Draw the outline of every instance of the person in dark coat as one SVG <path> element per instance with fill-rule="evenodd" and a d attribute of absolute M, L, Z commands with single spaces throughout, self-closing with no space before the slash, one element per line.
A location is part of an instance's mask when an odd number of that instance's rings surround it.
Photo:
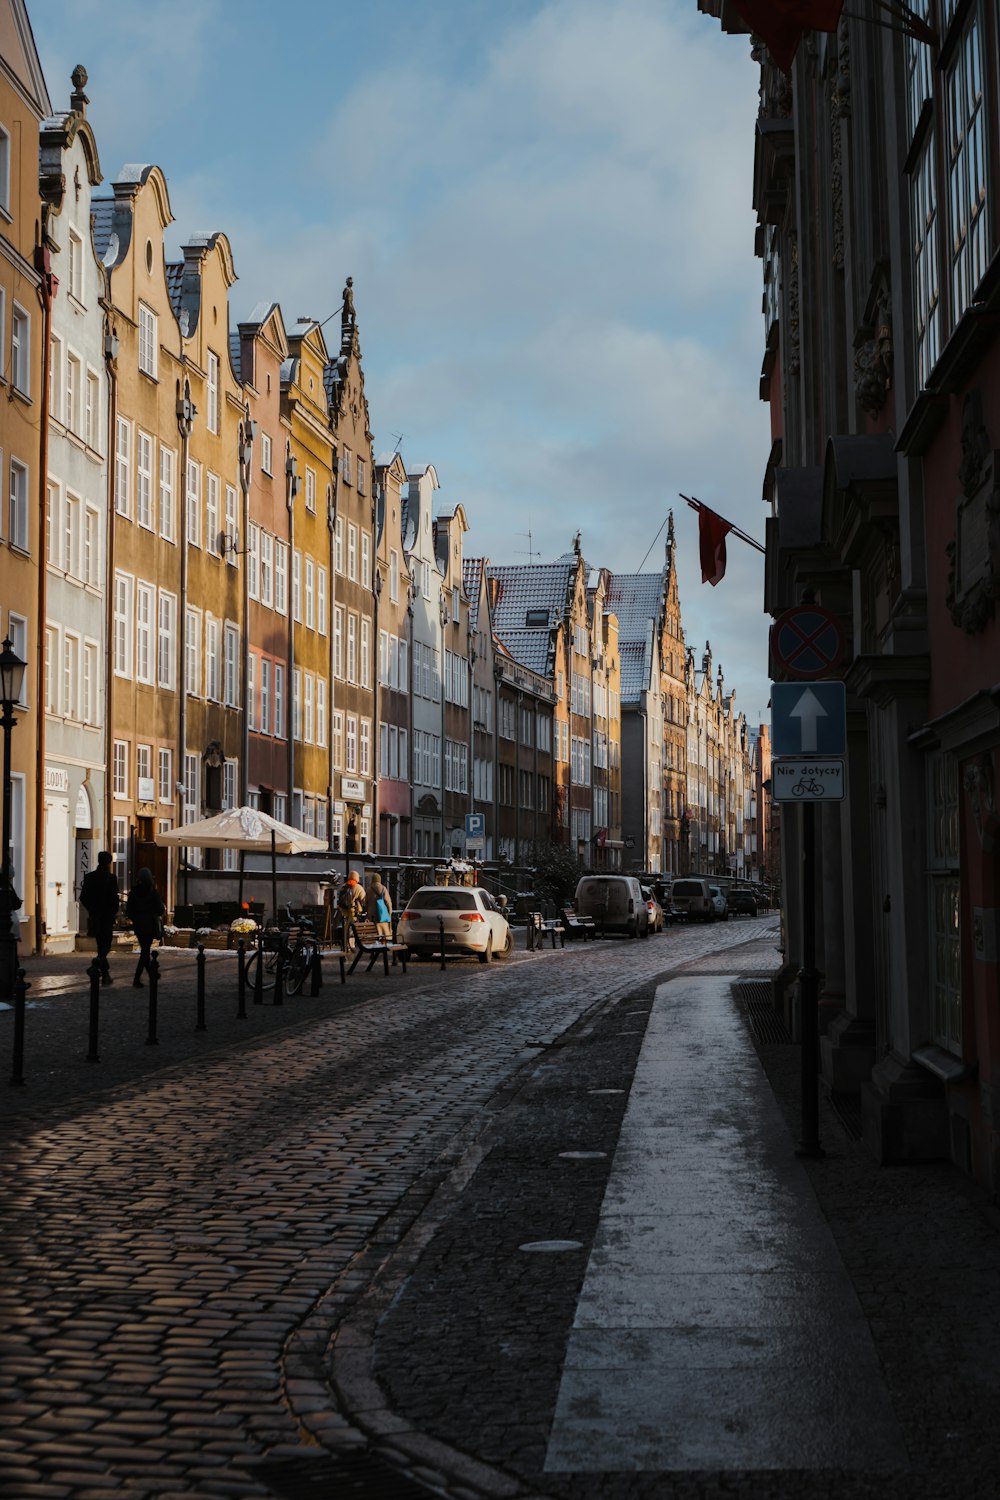
<path fill-rule="evenodd" d="M 98 965 L 104 985 L 112 982 L 108 961 L 112 941 L 114 922 L 119 909 L 120 897 L 117 878 L 112 869 L 112 854 L 105 850 L 99 853 L 97 867 L 85 875 L 81 887 L 79 901 L 87 913 L 87 931 L 96 941 Z"/>
<path fill-rule="evenodd" d="M 139 988 L 143 987 L 142 975 L 143 971 L 149 972 L 152 942 L 162 934 L 162 920 L 165 910 L 164 904 L 154 885 L 152 873 L 146 866 L 139 871 L 126 903 L 126 915 L 130 919 L 136 939 L 140 946 L 140 955 L 132 986 Z"/>

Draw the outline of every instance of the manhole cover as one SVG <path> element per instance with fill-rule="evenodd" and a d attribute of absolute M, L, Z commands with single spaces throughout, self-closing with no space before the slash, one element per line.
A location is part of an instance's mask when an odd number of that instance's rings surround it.
<path fill-rule="evenodd" d="M 528 1242 L 522 1244 L 518 1247 L 522 1252 L 533 1253 L 558 1253 L 583 1249 L 582 1241 L 553 1239 Z"/>

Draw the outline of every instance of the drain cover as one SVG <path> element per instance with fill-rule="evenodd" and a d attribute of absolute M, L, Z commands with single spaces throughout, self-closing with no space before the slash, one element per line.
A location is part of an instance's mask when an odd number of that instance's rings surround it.
<path fill-rule="evenodd" d="M 582 1249 L 582 1242 L 571 1240 L 563 1240 L 556 1239 L 527 1242 L 520 1245 L 519 1249 L 524 1252 L 535 1253 L 557 1253 Z"/>
<path fill-rule="evenodd" d="M 279 1500 L 330 1500 L 334 1495 L 340 1500 L 427 1500 L 428 1495 L 437 1493 L 387 1465 L 367 1451 L 336 1456 L 322 1455 L 265 1462 L 253 1468 L 253 1475 Z"/>
<path fill-rule="evenodd" d="M 588 1151 L 582 1150 L 572 1151 L 559 1152 L 560 1159 L 581 1160 L 590 1160 L 605 1159 L 607 1155 L 606 1152 L 598 1150 Z"/>
<path fill-rule="evenodd" d="M 619 1095 L 625 1093 L 624 1089 L 618 1088 L 610 1087 L 608 1088 L 599 1088 L 590 1090 L 589 1093 L 596 1095 Z"/>

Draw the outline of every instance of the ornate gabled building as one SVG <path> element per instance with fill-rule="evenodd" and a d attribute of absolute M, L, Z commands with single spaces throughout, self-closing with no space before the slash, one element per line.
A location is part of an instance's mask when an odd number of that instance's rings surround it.
<path fill-rule="evenodd" d="M 410 778 L 410 677 L 411 593 L 402 532 L 406 470 L 399 452 L 376 458 L 377 572 L 375 593 L 378 633 L 378 796 L 379 822 L 377 851 L 389 855 L 411 854 L 412 806 Z"/>
<path fill-rule="evenodd" d="M 496 768 L 498 757 L 496 702 L 504 667 L 498 662 L 489 594 L 488 561 L 480 558 L 463 558 L 463 582 L 469 605 L 469 635 L 472 685 L 470 751 L 472 783 L 471 811 L 482 815 L 484 831 L 480 859 L 491 860 L 496 858 L 497 842 Z"/>
<path fill-rule="evenodd" d="M 472 811 L 471 757 L 470 749 L 472 684 L 471 677 L 473 644 L 470 626 L 469 600 L 465 590 L 463 571 L 463 538 L 469 527 L 464 508 L 460 503 L 450 511 L 440 510 L 434 525 L 435 547 L 441 579 L 442 659 L 442 695 L 443 849 L 457 858 L 465 854 L 465 815 Z"/>
<path fill-rule="evenodd" d="M 711 645 L 707 642 L 700 669 L 696 669 L 693 649 L 688 648 L 685 673 L 687 692 L 687 802 L 685 871 L 720 877 L 751 878 L 746 839 L 749 817 L 749 790 L 752 784 L 751 741 L 745 716 L 735 713 L 735 691 L 726 694 L 721 665 L 713 682 Z"/>
<path fill-rule="evenodd" d="M 377 644 L 375 629 L 375 587 L 376 505 L 372 441 L 352 280 L 349 276 L 344 287 L 339 352 L 326 363 L 325 376 L 335 460 L 329 515 L 333 536 L 334 662 L 330 795 L 332 799 L 331 831 L 338 847 L 352 854 L 372 850 L 378 819 L 375 759 Z M 342 631 L 338 674 L 337 623 Z"/>
<path fill-rule="evenodd" d="M 444 798 L 442 776 L 442 670 L 444 626 L 442 620 L 443 583 L 435 543 L 432 499 L 439 483 L 433 465 L 409 471 L 403 519 L 403 544 L 411 585 L 411 713 L 412 717 L 411 752 L 413 813 L 413 855 L 427 859 L 444 854 Z"/>
<path fill-rule="evenodd" d="M 76 67 L 69 107 L 41 123 L 40 176 L 45 241 L 51 257 L 54 294 L 50 300 L 45 566 L 40 581 L 45 627 L 44 713 L 38 723 L 44 767 L 42 833 L 36 857 L 42 871 L 44 950 L 69 952 L 87 921 L 77 905 L 83 877 L 93 867 L 105 826 L 106 768 L 105 750 L 107 601 L 105 563 L 108 526 L 108 400 L 104 269 L 95 255 L 91 230 L 91 194 L 102 178 L 96 143 L 87 118 L 86 71 Z"/>

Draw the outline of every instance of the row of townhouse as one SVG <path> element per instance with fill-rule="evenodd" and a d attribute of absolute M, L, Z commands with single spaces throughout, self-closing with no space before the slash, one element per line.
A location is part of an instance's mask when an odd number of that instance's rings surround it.
<path fill-rule="evenodd" d="M 5 0 L 0 107 L 0 318 L 5 356 L 0 424 L 4 486 L 0 625 L 29 667 L 13 743 L 10 849 L 25 941 L 37 949 L 71 947 L 79 926 L 78 887 L 101 846 L 111 848 L 122 887 L 146 864 L 173 905 L 180 870 L 155 835 L 236 805 L 253 805 L 324 840 L 332 852 L 431 859 L 469 852 L 466 817 L 480 814 L 479 858 L 523 866 L 539 844 L 562 843 L 588 866 L 678 872 L 687 862 L 689 702 L 672 518 L 663 569 L 651 575 L 616 575 L 586 564 L 579 539 L 557 563 L 505 568 L 467 554 L 468 519 L 462 504 L 441 505 L 437 472 L 373 450 L 352 281 L 345 285 L 334 342 L 312 317 L 288 326 L 277 303 L 259 306 L 235 325 L 229 309 L 236 268 L 225 234 L 192 235 L 171 259 L 164 240 L 172 219 L 167 182 L 158 166 L 128 165 L 105 185 L 89 115 L 85 70 L 76 68 L 67 110 L 52 112 L 22 2 Z M 183 867 L 227 867 L 226 853 L 188 849 Z"/>
<path fill-rule="evenodd" d="M 785 939 L 788 985 L 803 962 L 804 927 L 815 927 L 823 1076 L 833 1093 L 856 1096 L 868 1145 L 881 1161 L 948 1157 L 996 1196 L 1000 1190 L 1000 624 L 1000 16 L 995 0 L 918 0 L 888 28 L 846 6 L 830 33 L 805 30 L 791 59 L 778 32 L 749 42 L 760 80 L 753 190 L 764 282 L 765 348 L 760 394 L 770 405 L 774 445 L 763 472 L 768 518 L 765 606 L 775 616 L 807 596 L 839 616 L 846 632 L 846 798 L 817 813 L 817 887 L 797 890 L 803 838 L 797 811 L 784 818 L 781 853 L 787 879 Z M 698 0 L 730 32 L 749 30 L 731 0 Z M 755 8 L 756 22 L 768 29 L 767 7 Z"/>

